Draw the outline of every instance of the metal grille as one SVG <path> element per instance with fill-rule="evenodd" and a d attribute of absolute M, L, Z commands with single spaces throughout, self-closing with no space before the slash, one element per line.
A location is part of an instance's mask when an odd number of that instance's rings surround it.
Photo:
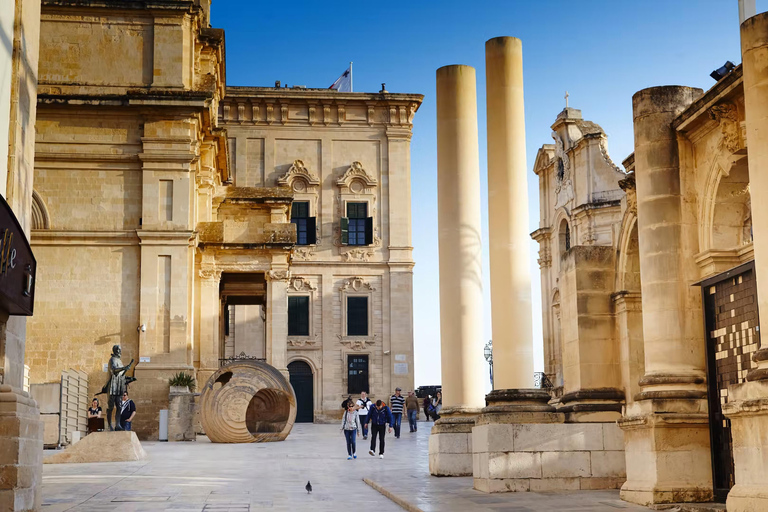
<path fill-rule="evenodd" d="M 728 402 L 728 386 L 745 382 L 748 371 L 754 367 L 751 356 L 759 347 L 759 332 L 756 283 L 752 265 L 743 272 L 732 271 L 723 275 L 721 280 L 713 279 L 704 283 L 703 290 L 707 332 L 709 397 L 715 492 L 724 495 L 734 484 L 731 426 L 730 421 L 722 413 L 722 406 Z"/>
<path fill-rule="evenodd" d="M 369 374 L 368 355 L 348 355 L 348 394 L 357 394 L 363 391 L 369 391 L 368 387 L 369 383 L 368 376 Z"/>

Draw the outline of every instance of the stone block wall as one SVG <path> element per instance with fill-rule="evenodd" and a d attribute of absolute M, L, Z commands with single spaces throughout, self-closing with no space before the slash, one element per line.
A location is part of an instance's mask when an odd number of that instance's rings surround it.
<path fill-rule="evenodd" d="M 500 492 L 607 489 L 619 489 L 626 478 L 623 434 L 615 423 L 556 423 L 552 424 L 495 424 L 474 426 L 472 434 L 474 488 L 484 492 Z"/>
<path fill-rule="evenodd" d="M 25 511 L 40 510 L 40 489 L 42 477 L 42 446 L 43 426 L 36 403 L 27 393 L 7 385 L 0 385 L 0 444 L 3 448 L 0 452 L 0 466 L 2 473 L 0 480 L 0 511 Z"/>

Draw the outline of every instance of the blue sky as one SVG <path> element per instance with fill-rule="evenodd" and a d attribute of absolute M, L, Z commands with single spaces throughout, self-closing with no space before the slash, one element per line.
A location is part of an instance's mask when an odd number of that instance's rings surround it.
<path fill-rule="evenodd" d="M 415 118 L 412 151 L 414 278 L 414 304 L 416 385 L 440 383 L 436 170 L 435 69 L 447 64 L 466 64 L 477 68 L 480 163 L 483 192 L 485 311 L 485 338 L 478 341 L 478 351 L 490 337 L 490 301 L 488 291 L 484 41 L 495 36 L 515 36 L 523 41 L 524 57 L 527 161 L 530 170 L 540 145 L 552 142 L 550 126 L 564 106 L 564 94 L 567 89 L 571 107 L 581 109 L 584 118 L 600 124 L 608 135 L 608 149 L 618 165 L 633 149 L 631 97 L 639 89 L 661 85 L 686 85 L 708 89 L 715 83 L 708 74 L 727 60 L 740 63 L 737 0 L 645 0 L 641 2 L 614 0 L 567 1 L 545 0 L 508 0 L 464 2 L 449 0 L 382 2 L 341 1 L 325 2 L 295 0 L 289 3 L 246 0 L 213 0 L 212 26 L 226 29 L 227 81 L 229 85 L 271 86 L 278 79 L 284 84 L 326 88 L 354 61 L 354 91 L 376 92 L 385 81 L 390 92 L 421 93 L 426 98 Z M 542 368 L 539 272 L 536 262 L 537 243 L 531 242 L 536 369 Z M 538 227 L 538 177 L 529 172 L 531 232 Z M 768 9 L 768 0 L 757 0 L 757 12 Z"/>

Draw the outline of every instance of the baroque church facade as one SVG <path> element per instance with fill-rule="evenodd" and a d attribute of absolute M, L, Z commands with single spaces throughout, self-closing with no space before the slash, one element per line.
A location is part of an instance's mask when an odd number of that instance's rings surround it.
<path fill-rule="evenodd" d="M 299 421 L 331 421 L 338 417 L 341 399 L 364 390 L 383 398 L 396 386 L 413 389 L 412 253 L 410 219 L 410 137 L 421 94 L 347 93 L 324 89 L 226 86 L 224 32 L 210 27 L 210 0 L 175 0 L 153 3 L 43 1 L 31 243 L 39 265 L 36 312 L 27 327 L 26 362 L 31 383 L 57 382 L 66 368 L 87 372 L 91 397 L 100 391 L 106 377 L 103 366 L 113 343 L 122 345 L 124 362 L 134 359 L 136 379 L 130 390 L 140 410 L 134 428 L 142 438 L 157 438 L 159 410 L 168 408 L 168 378 L 180 371 L 194 374 L 200 388 L 225 361 L 240 358 L 264 359 L 291 379 L 297 394 Z"/>

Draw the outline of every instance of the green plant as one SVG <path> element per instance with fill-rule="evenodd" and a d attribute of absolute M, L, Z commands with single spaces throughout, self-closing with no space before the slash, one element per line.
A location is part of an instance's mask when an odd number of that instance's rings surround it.
<path fill-rule="evenodd" d="M 195 378 L 191 375 L 184 372 L 178 372 L 172 376 L 169 380 L 169 384 L 172 386 L 180 386 L 187 387 L 190 391 L 194 390 L 196 385 Z"/>

